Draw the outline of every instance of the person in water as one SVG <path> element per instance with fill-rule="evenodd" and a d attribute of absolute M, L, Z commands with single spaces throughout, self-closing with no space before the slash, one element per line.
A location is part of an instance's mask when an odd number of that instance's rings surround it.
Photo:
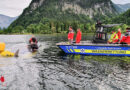
<path fill-rule="evenodd" d="M 30 38 L 28 47 L 31 47 L 28 49 L 32 49 L 32 51 L 34 51 L 38 49 L 38 45 L 37 44 L 38 42 L 35 36 L 34 35 Z"/>
<path fill-rule="evenodd" d="M 72 44 L 73 43 L 74 31 L 70 25 L 69 29 L 68 38 L 69 43 Z"/>
<path fill-rule="evenodd" d="M 112 31 L 112 34 L 109 40 L 108 41 L 109 44 L 114 44 L 118 42 L 118 36 L 115 31 Z"/>
<path fill-rule="evenodd" d="M 38 42 L 35 36 L 34 35 L 30 38 L 29 43 L 30 44 L 37 44 Z"/>
<path fill-rule="evenodd" d="M 81 35 L 81 30 L 79 29 L 77 29 L 76 42 L 76 43 L 80 43 L 82 34 Z"/>

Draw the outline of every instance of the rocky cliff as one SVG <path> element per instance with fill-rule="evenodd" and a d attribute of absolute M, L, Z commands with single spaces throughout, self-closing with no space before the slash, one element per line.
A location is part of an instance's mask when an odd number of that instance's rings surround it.
<path fill-rule="evenodd" d="M 11 26 L 13 27 L 17 25 L 21 25 L 25 27 L 30 24 L 34 23 L 38 23 L 44 21 L 43 17 L 44 18 L 46 18 L 50 20 L 56 20 L 63 21 L 68 20 L 72 21 L 77 20 L 77 21 L 86 22 L 90 19 L 95 19 L 93 20 L 100 19 L 102 17 L 107 16 L 109 17 L 113 15 L 117 14 L 117 12 L 112 3 L 111 0 L 32 0 L 32 1 L 28 8 L 25 9 L 23 13 Z"/>

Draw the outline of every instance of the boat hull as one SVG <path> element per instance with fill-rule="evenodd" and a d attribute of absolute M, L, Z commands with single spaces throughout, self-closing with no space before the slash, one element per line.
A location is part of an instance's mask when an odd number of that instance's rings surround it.
<path fill-rule="evenodd" d="M 58 45 L 59 48 L 63 50 L 66 54 L 74 54 L 89 55 L 104 56 L 126 56 L 130 57 L 130 46 L 123 46 L 125 47 L 121 46 L 109 46 L 111 45 L 107 46 L 105 46 L 101 45 L 103 46 L 97 45 Z"/>

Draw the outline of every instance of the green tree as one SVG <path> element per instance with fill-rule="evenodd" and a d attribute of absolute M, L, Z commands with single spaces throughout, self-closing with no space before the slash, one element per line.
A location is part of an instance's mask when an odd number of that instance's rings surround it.
<path fill-rule="evenodd" d="M 17 26 L 12 29 L 13 30 L 9 29 L 8 30 L 9 33 L 9 30 L 13 31 L 11 32 L 14 33 L 23 33 L 21 32 L 25 29 L 21 26 Z"/>
<path fill-rule="evenodd" d="M 27 32 L 30 33 L 35 33 L 36 31 L 35 32 L 36 28 L 36 25 L 34 24 L 30 24 L 27 28 Z"/>
<path fill-rule="evenodd" d="M 123 24 L 121 28 L 122 28 L 122 32 L 126 32 L 126 28 L 129 27 L 125 24 Z"/>

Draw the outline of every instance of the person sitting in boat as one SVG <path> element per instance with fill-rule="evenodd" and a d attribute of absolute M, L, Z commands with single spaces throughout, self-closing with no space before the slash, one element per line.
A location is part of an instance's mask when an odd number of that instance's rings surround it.
<path fill-rule="evenodd" d="M 71 45 L 73 42 L 74 32 L 71 26 L 69 27 L 68 40 Z"/>
<path fill-rule="evenodd" d="M 120 42 L 122 44 L 126 44 L 130 45 L 130 28 L 127 28 L 125 36 L 123 36 Z"/>
<path fill-rule="evenodd" d="M 112 34 L 109 40 L 108 41 L 109 44 L 114 44 L 118 42 L 118 36 L 115 31 L 112 31 Z"/>
<path fill-rule="evenodd" d="M 77 29 L 76 42 L 76 43 L 80 43 L 81 39 L 81 30 L 79 29 Z"/>
<path fill-rule="evenodd" d="M 119 27 L 118 31 L 117 36 L 118 34 L 118 42 L 120 42 L 121 38 L 121 29 Z"/>

